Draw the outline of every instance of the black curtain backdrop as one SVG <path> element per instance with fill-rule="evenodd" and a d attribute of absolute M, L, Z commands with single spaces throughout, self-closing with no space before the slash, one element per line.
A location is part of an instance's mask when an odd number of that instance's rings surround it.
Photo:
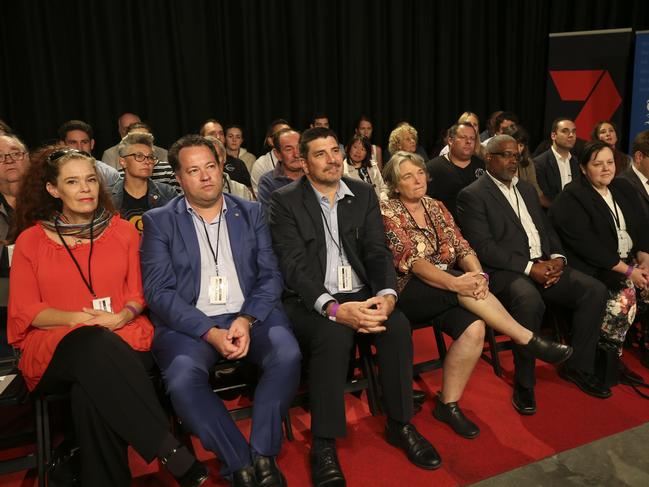
<path fill-rule="evenodd" d="M 498 109 L 513 110 L 537 140 L 548 131 L 543 125 L 549 33 L 627 27 L 637 30 L 649 29 L 649 1 L 581 0 L 440 1 L 400 0 L 232 0 L 228 1 L 118 0 L 0 0 L 0 116 L 33 146 L 55 137 L 59 123 L 76 117 L 94 126 L 97 156 L 118 140 L 116 118 L 125 111 L 134 112 L 153 125 L 158 145 L 168 146 L 182 134 L 197 131 L 202 120 L 211 117 L 244 125 L 247 147 L 259 156 L 266 127 L 272 119 L 283 117 L 301 130 L 315 111 L 326 111 L 343 142 L 351 135 L 356 118 L 363 112 L 374 118 L 374 142 L 384 146 L 394 122 L 406 118 L 419 130 L 421 142 L 429 149 L 439 136 L 465 109 L 478 113 L 483 126 L 489 113 Z"/>

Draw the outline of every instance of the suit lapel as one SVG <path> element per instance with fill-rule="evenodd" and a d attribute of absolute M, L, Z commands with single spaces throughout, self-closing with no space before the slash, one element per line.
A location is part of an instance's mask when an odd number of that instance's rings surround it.
<path fill-rule="evenodd" d="M 184 198 L 180 200 L 176 210 L 177 223 L 190 260 L 191 269 L 194 276 L 194 295 L 197 300 L 200 292 L 200 250 L 195 227 L 191 215 L 187 210 L 186 200 Z"/>
<path fill-rule="evenodd" d="M 649 203 L 649 194 L 645 188 L 645 186 L 635 172 L 630 168 L 629 169 L 630 182 L 639 190 L 642 197 L 645 201 Z"/>
<path fill-rule="evenodd" d="M 302 186 L 303 195 L 302 199 L 305 209 L 311 220 L 315 231 L 318 248 L 318 257 L 323 275 L 326 275 L 326 241 L 324 233 L 325 231 L 320 205 L 314 192 L 309 183 L 307 178 L 303 175 Z"/>
<path fill-rule="evenodd" d="M 491 195 L 498 203 L 503 209 L 505 215 L 507 215 L 525 234 L 525 231 L 520 220 L 518 216 L 507 199 L 496 185 L 491 179 L 489 175 L 486 174 L 482 176 L 484 180 L 488 191 Z"/>
<path fill-rule="evenodd" d="M 242 291 L 245 297 L 247 292 L 245 279 L 242 279 L 241 270 L 245 268 L 245 264 L 242 257 L 249 254 L 246 247 L 248 244 L 245 237 L 245 225 L 241 210 L 236 202 L 232 198 L 227 198 L 225 218 L 231 249 L 233 246 L 233 242 L 237 250 L 236 253 L 233 249 L 232 253 L 239 282 Z"/>

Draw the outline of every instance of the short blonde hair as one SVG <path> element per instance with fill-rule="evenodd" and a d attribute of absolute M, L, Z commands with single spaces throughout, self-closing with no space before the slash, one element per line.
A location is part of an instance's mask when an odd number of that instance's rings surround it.
<path fill-rule="evenodd" d="M 398 151 L 392 155 L 392 156 L 383 169 L 382 174 L 384 181 L 388 187 L 388 194 L 389 198 L 397 198 L 398 194 L 396 190 L 399 182 L 401 178 L 400 167 L 404 162 L 409 161 L 413 163 L 416 166 L 424 170 L 428 179 L 428 171 L 425 163 L 422 157 L 418 154 L 405 151 Z"/>
<path fill-rule="evenodd" d="M 416 143 L 419 137 L 415 128 L 408 124 L 403 124 L 393 130 L 389 137 L 388 151 L 393 154 L 400 150 L 399 146 L 404 139 L 408 136 L 414 137 Z"/>

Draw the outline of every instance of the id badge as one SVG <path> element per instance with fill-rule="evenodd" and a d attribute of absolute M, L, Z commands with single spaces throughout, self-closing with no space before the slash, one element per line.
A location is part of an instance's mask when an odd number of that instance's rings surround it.
<path fill-rule="evenodd" d="M 105 297 L 101 298 L 93 299 L 92 304 L 93 302 L 93 309 L 107 312 L 112 313 L 111 298 L 109 297 Z"/>
<path fill-rule="evenodd" d="M 226 304 L 227 300 L 227 294 L 228 290 L 227 279 L 225 276 L 210 276 L 209 296 L 210 304 Z"/>
<path fill-rule="evenodd" d="M 620 257 L 624 258 L 628 257 L 629 254 L 632 248 L 632 245 L 630 237 L 626 231 L 621 230 L 617 230 L 619 253 Z"/>
<path fill-rule="evenodd" d="M 446 271 L 448 269 L 448 265 L 444 263 L 439 263 L 435 264 L 435 267 L 443 271 Z"/>
<path fill-rule="evenodd" d="M 15 245 L 13 244 L 6 246 L 8 259 L 8 266 L 11 267 L 11 266 L 13 255 Z"/>
<path fill-rule="evenodd" d="M 352 269 L 350 265 L 342 265 L 338 267 L 338 290 L 344 292 L 348 292 L 352 291 Z"/>

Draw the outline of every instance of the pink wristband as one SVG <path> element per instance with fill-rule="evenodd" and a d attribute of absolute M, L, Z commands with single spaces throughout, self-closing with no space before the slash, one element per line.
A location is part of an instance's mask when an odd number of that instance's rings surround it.
<path fill-rule="evenodd" d="M 630 277 L 634 269 L 634 267 L 630 265 L 628 265 L 628 267 L 625 273 L 625 275 L 627 278 Z"/>
<path fill-rule="evenodd" d="M 132 312 L 133 316 L 130 321 L 134 320 L 139 314 L 138 310 L 133 306 L 129 304 L 127 304 L 123 307 L 125 308 Z"/>
<path fill-rule="evenodd" d="M 331 310 L 331 311 L 329 315 L 329 318 L 334 320 L 335 321 L 336 314 L 340 305 L 338 302 L 336 302 L 332 305 Z"/>

